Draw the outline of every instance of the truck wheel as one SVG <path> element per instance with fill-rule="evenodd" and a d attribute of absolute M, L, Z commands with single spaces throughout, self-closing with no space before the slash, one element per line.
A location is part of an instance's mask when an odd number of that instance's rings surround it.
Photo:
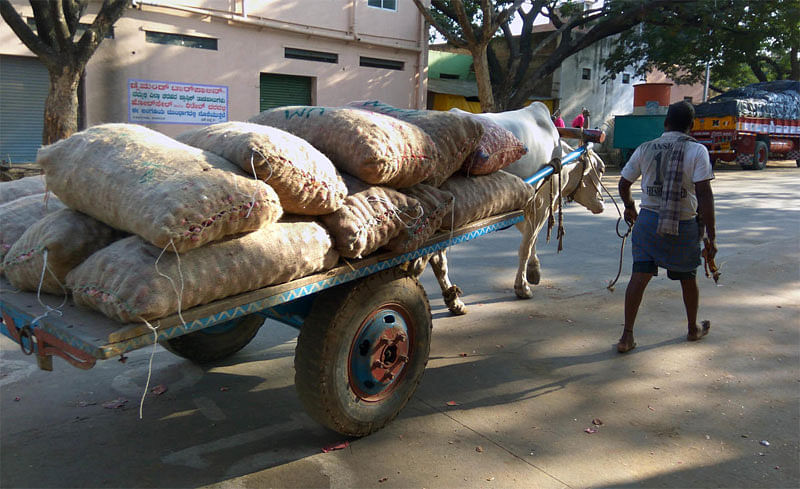
<path fill-rule="evenodd" d="M 298 395 L 306 410 L 313 419 L 333 430 L 346 435 L 363 436 L 378 430 L 395 418 L 416 390 L 428 361 L 432 323 L 429 303 L 424 290 L 417 280 L 395 268 L 365 278 L 355 283 L 337 287 L 321 293 L 301 329 L 295 355 L 295 382 Z"/>
<path fill-rule="evenodd" d="M 167 350 L 179 356 L 200 364 L 218 361 L 229 357 L 243 348 L 252 340 L 264 322 L 264 317 L 258 314 L 252 314 L 238 318 L 188 334 L 169 339 L 160 343 Z"/>
<path fill-rule="evenodd" d="M 755 170 L 763 170 L 766 166 L 769 154 L 768 146 L 766 142 L 762 141 L 756 141 L 755 146 L 752 162 L 751 168 Z"/>

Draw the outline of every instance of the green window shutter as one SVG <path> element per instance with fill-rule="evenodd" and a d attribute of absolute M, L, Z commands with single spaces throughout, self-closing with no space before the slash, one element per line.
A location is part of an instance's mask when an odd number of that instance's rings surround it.
<path fill-rule="evenodd" d="M 311 105 L 312 101 L 311 92 L 312 82 L 312 78 L 308 77 L 277 74 L 270 74 L 262 73 L 260 76 L 260 111 L 266 110 L 271 108 L 289 105 Z"/>
<path fill-rule="evenodd" d="M 14 163 L 35 162 L 37 150 L 42 144 L 43 123 L 45 102 L 49 89 L 49 77 L 46 67 L 35 57 L 0 56 L 0 160 Z"/>

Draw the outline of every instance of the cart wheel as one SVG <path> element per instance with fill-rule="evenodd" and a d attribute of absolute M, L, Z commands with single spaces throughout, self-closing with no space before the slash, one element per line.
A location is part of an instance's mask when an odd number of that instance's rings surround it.
<path fill-rule="evenodd" d="M 218 361 L 229 357 L 243 348 L 252 340 L 264 322 L 264 317 L 258 314 L 251 314 L 207 328 L 160 342 L 163 347 L 172 353 L 200 364 Z"/>
<path fill-rule="evenodd" d="M 300 332 L 295 357 L 295 383 L 299 397 L 310 416 L 329 428 L 346 435 L 363 436 L 378 430 L 395 418 L 416 390 L 428 360 L 432 322 L 429 303 L 424 290 L 417 280 L 396 268 L 364 278 L 352 285 L 340 286 L 325 292 L 316 300 Z"/>
<path fill-rule="evenodd" d="M 755 146 L 752 162 L 751 168 L 755 170 L 763 170 L 766 166 L 768 158 L 768 145 L 763 141 L 756 141 Z"/>

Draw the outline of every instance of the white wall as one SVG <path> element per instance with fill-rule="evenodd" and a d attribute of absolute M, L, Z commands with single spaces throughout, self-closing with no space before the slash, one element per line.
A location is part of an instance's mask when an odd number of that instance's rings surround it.
<path fill-rule="evenodd" d="M 617 75 L 616 79 L 601 83 L 605 71 L 602 66 L 603 60 L 607 58 L 612 49 L 614 40 L 607 38 L 570 57 L 562 63 L 559 74 L 556 78 L 560 81 L 561 114 L 568 126 L 576 115 L 578 115 L 583 107 L 589 108 L 591 114 L 590 127 L 606 129 L 606 123 L 616 115 L 630 114 L 633 110 L 633 85 L 641 81 L 630 77 L 629 83 L 624 84 L 622 75 Z M 588 68 L 592 71 L 589 80 L 582 80 L 582 68 Z"/>

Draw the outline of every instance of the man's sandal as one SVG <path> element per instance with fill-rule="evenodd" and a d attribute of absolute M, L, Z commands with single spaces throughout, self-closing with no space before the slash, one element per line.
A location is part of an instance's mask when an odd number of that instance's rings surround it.
<path fill-rule="evenodd" d="M 709 320 L 703 320 L 701 323 L 701 327 L 700 331 L 695 330 L 694 333 L 690 331 L 687 335 L 687 341 L 698 341 L 708 334 L 710 329 L 711 325 Z"/>

